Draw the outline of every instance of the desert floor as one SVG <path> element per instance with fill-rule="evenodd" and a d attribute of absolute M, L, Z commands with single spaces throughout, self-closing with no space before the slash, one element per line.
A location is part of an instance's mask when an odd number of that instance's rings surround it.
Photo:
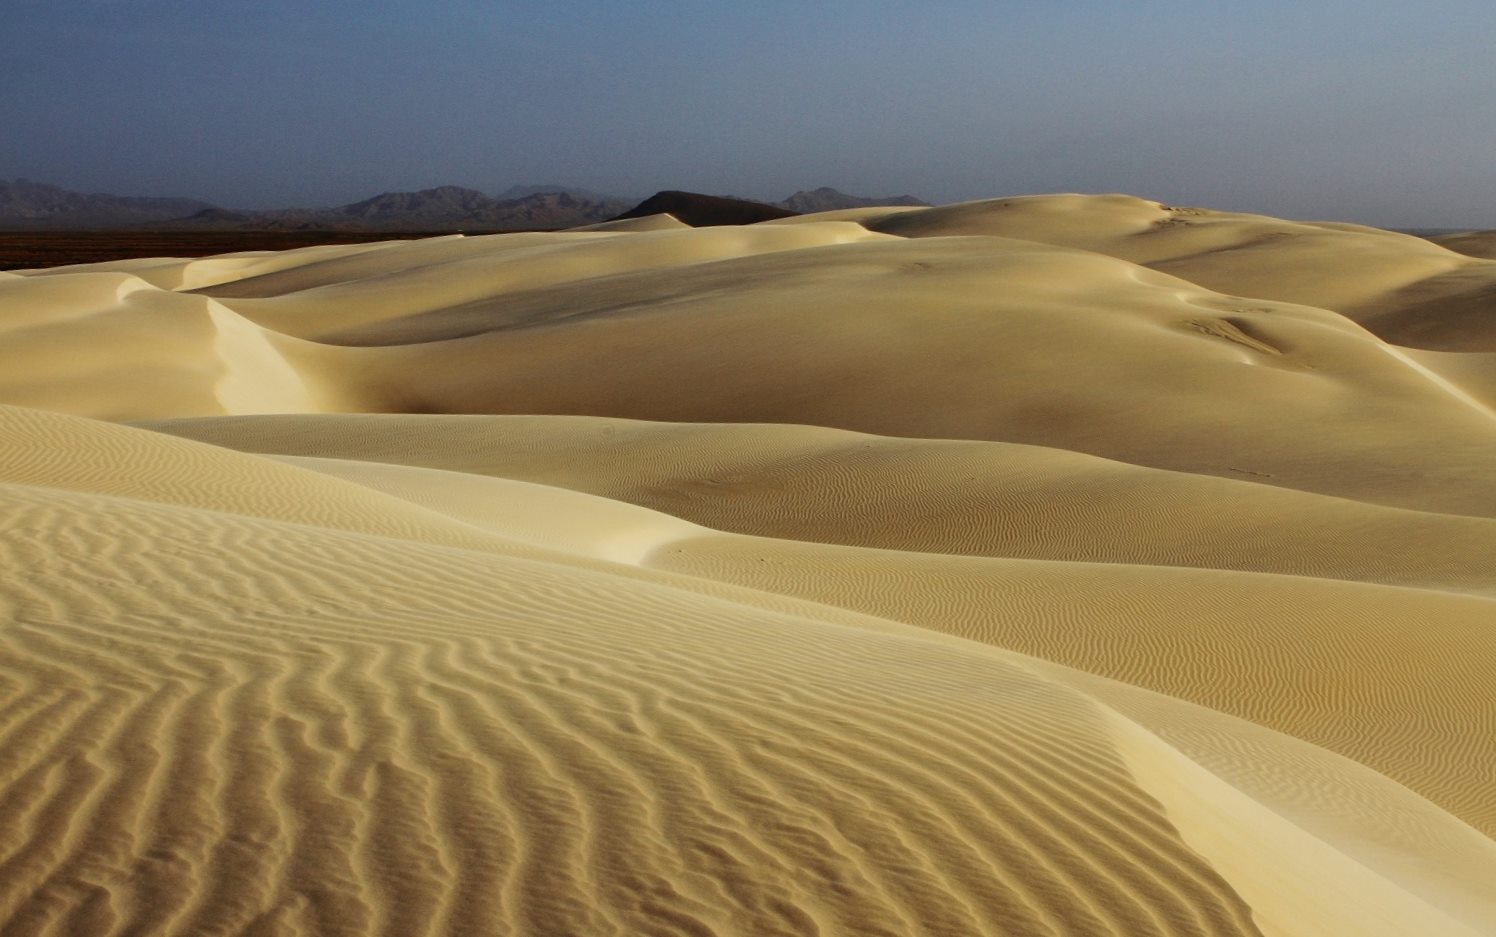
<path fill-rule="evenodd" d="M 568 232 L 442 237 L 0 272 L 0 930 L 10 935 L 1181 935 L 1496 935 L 1496 262 L 1403 234 L 1164 205 L 1125 196 L 1052 195 L 907 209 L 857 209 L 739 227 L 690 228 L 665 215 Z"/>

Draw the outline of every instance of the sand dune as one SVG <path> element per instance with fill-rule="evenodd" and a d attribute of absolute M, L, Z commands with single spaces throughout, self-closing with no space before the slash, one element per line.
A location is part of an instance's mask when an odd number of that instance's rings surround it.
<path fill-rule="evenodd" d="M 1331 311 L 1224 295 L 1093 252 L 990 237 L 901 239 L 842 221 L 732 229 L 461 238 L 324 252 L 304 264 L 181 295 L 114 274 L 32 277 L 4 285 L 16 304 L 44 310 L 77 308 L 70 292 L 99 293 L 93 307 L 112 310 L 105 327 L 96 318 L 23 323 L 7 332 L 2 373 L 24 374 L 0 399 L 109 418 L 308 411 L 571 413 L 686 421 L 805 423 L 899 436 L 997 440 L 1057 447 L 1158 468 L 1269 480 L 1272 484 L 1416 509 L 1488 515 L 1496 498 L 1485 441 L 1496 415 L 1453 366 L 1449 376 Z M 130 396 L 112 390 L 127 374 L 84 373 L 74 355 L 36 354 L 40 346 L 126 351 L 150 367 L 129 377 Z M 240 350 L 281 375 L 241 381 Z M 201 339 L 187 343 L 180 310 L 196 310 Z M 120 288 L 129 294 L 111 308 L 106 293 Z M 1417 249 L 1455 256 L 1414 238 Z"/>
<path fill-rule="evenodd" d="M 744 227 L 691 229 L 664 215 L 561 233 L 447 238 L 0 273 L 0 934 L 1379 935 L 1496 933 L 1496 475 L 1494 264 L 1388 231 L 1163 206 L 1123 196 L 1040 196 L 925 209 L 855 209 Z"/>
<path fill-rule="evenodd" d="M 95 927 L 126 919 L 164 928 L 270 926 L 326 932 L 481 927 L 640 929 L 688 925 L 744 932 L 821 926 L 858 933 L 918 925 L 936 932 L 1167 932 L 1179 928 L 1251 933 L 1260 923 L 1126 766 L 1176 749 L 1020 659 L 897 629 L 796 616 L 566 564 L 529 559 L 494 544 L 467 549 L 435 544 L 425 530 L 394 538 L 362 533 L 362 516 L 269 520 L 258 505 L 220 511 L 163 503 L 149 482 L 103 495 L 10 482 L 4 497 L 19 521 L 9 562 L 27 570 L 7 596 L 17 623 L 7 634 L 9 677 L 31 690 L 6 735 L 48 753 L 11 782 L 31 834 L 10 859 L 14 889 L 51 898 L 15 903 L 11 926 Z M 1414 925 L 1456 934 L 1479 900 L 1439 912 L 1410 885 L 1373 903 L 1385 932 Z M 111 430 L 95 449 L 144 462 L 170 461 L 184 445 L 138 431 Z M 297 498 L 302 473 L 270 467 L 277 503 L 324 504 L 326 495 Z M 1354 886 L 1374 877 L 1331 842 L 1338 864 L 1315 874 Z M 1188 789 L 1234 817 L 1237 789 L 1217 780 Z M 79 775 L 58 762 L 90 738 L 97 764 Z M 57 432 L 56 420 L 23 412 L 9 434 Z M 107 856 L 117 871 L 77 895 L 77 879 Z M 1329 919 L 1362 928 L 1369 906 L 1352 904 Z M 257 836 L 282 844 L 273 863 L 252 847 Z M 1423 826 L 1459 825 L 1424 806 Z M 1222 849 L 1249 831 L 1213 832 Z M 1252 837 L 1249 848 L 1272 850 L 1272 836 Z M 76 818 L 59 830 L 46 815 Z"/>
<path fill-rule="evenodd" d="M 911 237 L 983 235 L 1023 238 L 1099 252 L 1170 273 L 1216 291 L 1322 307 L 1345 314 L 1387 340 L 1416 347 L 1446 350 L 1496 350 L 1496 328 L 1483 313 L 1496 295 L 1496 265 L 1471 250 L 1472 259 L 1420 238 L 1356 225 L 1289 222 L 1270 217 L 1164 205 L 1127 196 L 1058 195 L 998 200 L 878 215 L 869 212 L 854 217 L 871 229 Z"/>
<path fill-rule="evenodd" d="M 294 456 L 290 463 L 358 482 L 457 517 L 503 516 L 506 528 L 564 532 L 571 513 L 619 518 L 612 529 L 628 532 L 632 523 L 596 508 L 574 509 L 513 492 L 514 478 L 569 487 L 646 506 L 704 525 L 676 528 L 647 552 L 649 566 L 830 604 L 968 637 L 1140 685 L 1252 720 L 1352 757 L 1406 784 L 1488 832 L 1496 832 L 1496 799 L 1465 781 L 1496 763 L 1496 707 L 1481 676 L 1496 671 L 1496 528 L 1490 520 L 1393 510 L 1241 482 L 1140 469 L 1061 452 L 991 444 L 893 440 L 805 428 L 634 424 L 585 418 L 337 416 L 174 421 L 157 428 L 223 445 Z M 397 458 L 427 467 L 425 473 L 375 460 Z M 726 538 L 706 528 L 757 535 Z"/>
<path fill-rule="evenodd" d="M 1496 260 L 1496 231 L 1485 230 L 1435 236 L 1429 239 L 1433 242 L 1450 250 L 1478 258 Z"/>
<path fill-rule="evenodd" d="M 583 231 L 636 232 L 666 230 L 681 230 L 691 227 L 668 213 L 661 213 L 634 218 L 627 218 L 576 227 L 570 230 Z"/>
<path fill-rule="evenodd" d="M 260 453 L 410 465 L 559 486 L 638 504 L 714 529 L 758 536 L 928 553 L 1232 569 L 1496 595 L 1496 521 L 1487 518 L 1404 510 L 1285 489 L 1263 483 L 1150 469 L 1054 449 L 989 442 L 895 439 L 804 426 L 669 424 L 577 417 L 398 416 L 371 414 L 233 417 L 153 422 L 141 425 L 220 446 Z"/>

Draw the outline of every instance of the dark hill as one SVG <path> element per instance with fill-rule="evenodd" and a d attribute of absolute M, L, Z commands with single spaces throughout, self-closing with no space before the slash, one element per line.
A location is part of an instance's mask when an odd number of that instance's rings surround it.
<path fill-rule="evenodd" d="M 215 228 L 221 228 L 237 226 L 251 221 L 251 214 L 220 208 L 207 208 L 185 218 L 177 219 L 174 224 L 185 227 L 196 226 Z"/>
<path fill-rule="evenodd" d="M 773 219 L 795 216 L 798 212 L 760 202 L 673 190 L 667 190 L 655 194 L 628 211 L 610 220 L 619 220 L 668 213 L 684 223 L 696 227 L 750 224 Z"/>

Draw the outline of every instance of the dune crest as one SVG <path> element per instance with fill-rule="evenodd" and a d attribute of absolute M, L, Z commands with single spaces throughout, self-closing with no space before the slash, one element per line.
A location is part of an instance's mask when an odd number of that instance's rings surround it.
<path fill-rule="evenodd" d="M 1069 198 L 1020 211 L 1000 202 L 898 212 L 874 227 L 925 220 L 914 239 L 873 232 L 854 222 L 813 220 L 735 228 L 464 237 L 299 251 L 296 258 L 241 257 L 241 276 L 213 266 L 222 282 L 184 295 L 129 275 L 48 271 L 5 283 L 7 302 L 23 311 L 54 310 L 73 324 L 22 321 L 10 329 L 0 366 L 20 378 L 0 388 L 0 401 L 117 419 L 276 411 L 463 413 L 568 413 L 673 421 L 806 423 L 887 435 L 1030 443 L 1165 469 L 1232 477 L 1405 508 L 1490 516 L 1496 495 L 1485 439 L 1495 428 L 1479 364 L 1464 365 L 1466 351 L 1420 356 L 1378 338 L 1343 311 L 1222 293 L 1095 251 L 1119 240 L 1185 237 L 1152 229 L 1163 208 L 1138 200 Z M 1297 225 L 1305 233 L 1281 239 L 1296 265 L 1312 273 L 1322 254 L 1335 280 L 1355 280 L 1368 243 L 1408 264 L 1482 264 L 1415 238 Z M 208 299 L 261 330 L 276 355 L 264 355 L 264 343 L 228 341 L 260 355 L 235 382 L 245 399 L 221 401 L 211 370 L 227 366 L 212 347 L 186 342 L 181 320 L 195 307 L 206 338 L 221 331 L 205 313 Z M 98 346 L 146 365 L 127 396 L 102 392 L 100 372 L 80 376 L 78 350 Z M 1031 236 L 1091 228 L 1081 247 L 962 232 L 1038 214 Z M 1244 226 L 1272 224 L 1229 216 L 1218 223 L 1229 245 Z M 306 389 L 293 387 L 277 360 L 292 367 Z M 109 282 L 130 290 L 110 303 Z"/>

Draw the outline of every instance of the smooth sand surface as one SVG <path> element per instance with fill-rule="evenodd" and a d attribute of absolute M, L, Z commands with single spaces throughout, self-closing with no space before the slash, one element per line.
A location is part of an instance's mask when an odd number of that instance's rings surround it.
<path fill-rule="evenodd" d="M 1177 208 L 1122 196 L 1034 196 L 927 209 L 855 209 L 738 228 L 689 229 L 666 215 L 563 233 L 444 238 L 24 271 L 0 283 L 0 934 L 1496 935 L 1496 318 L 1496 264 L 1376 229 Z"/>
<path fill-rule="evenodd" d="M 913 237 L 987 235 L 1023 238 L 1103 253 L 1175 275 L 1220 292 L 1318 306 L 1341 312 L 1388 340 L 1415 347 L 1448 350 L 1496 350 L 1496 323 L 1487 315 L 1496 292 L 1496 266 L 1483 255 L 1478 235 L 1452 242 L 1448 248 L 1417 237 L 1351 224 L 1290 222 L 1263 216 L 1166 205 L 1127 196 L 1048 195 L 976 202 L 931 209 L 855 217 L 871 229 Z"/>

